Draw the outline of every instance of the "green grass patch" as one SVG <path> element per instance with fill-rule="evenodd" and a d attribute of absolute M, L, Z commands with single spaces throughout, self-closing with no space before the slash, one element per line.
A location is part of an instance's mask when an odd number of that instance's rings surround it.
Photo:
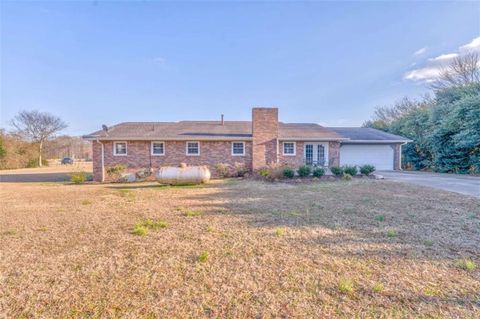
<path fill-rule="evenodd" d="M 457 262 L 457 266 L 462 269 L 468 271 L 474 271 L 477 267 L 476 263 L 470 259 L 463 259 Z"/>
<path fill-rule="evenodd" d="M 10 235 L 12 236 L 17 234 L 18 233 L 16 229 L 10 229 L 4 232 L 5 235 Z"/>
<path fill-rule="evenodd" d="M 132 234 L 139 236 L 146 236 L 148 233 L 148 228 L 144 226 L 140 225 L 135 225 L 132 231 Z"/>
<path fill-rule="evenodd" d="M 157 220 L 147 219 L 142 221 L 135 224 L 133 228 L 132 233 L 139 236 L 144 236 L 148 234 L 150 229 L 151 230 L 156 230 L 168 227 L 168 225 L 166 221 L 162 220 Z"/>
<path fill-rule="evenodd" d="M 204 251 L 200 253 L 197 259 L 198 259 L 199 262 L 203 262 L 202 263 L 207 261 L 209 257 L 209 253 L 206 251 Z"/>
<path fill-rule="evenodd" d="M 285 233 L 285 228 L 276 228 L 275 230 L 275 234 L 278 236 L 283 236 Z"/>
<path fill-rule="evenodd" d="M 376 293 L 379 293 L 383 291 L 384 289 L 384 285 L 381 283 L 374 283 L 376 284 L 372 287 L 372 291 Z"/>
<path fill-rule="evenodd" d="M 386 237 L 393 238 L 397 237 L 398 234 L 397 233 L 395 230 L 388 230 L 386 234 L 388 236 Z"/>
<path fill-rule="evenodd" d="M 434 244 L 435 243 L 431 240 L 426 240 L 422 243 L 427 247 L 432 247 Z"/>
<path fill-rule="evenodd" d="M 186 210 L 184 213 L 184 214 L 186 217 L 190 217 L 201 216 L 202 214 L 202 212 L 198 210 Z"/>
<path fill-rule="evenodd" d="M 346 294 L 353 294 L 354 290 L 354 286 L 352 281 L 348 279 L 341 279 L 338 284 L 337 288 L 339 292 Z"/>
<path fill-rule="evenodd" d="M 375 216 L 375 220 L 378 221 L 382 222 L 385 221 L 385 215 L 381 214 L 383 215 L 379 215 Z"/>

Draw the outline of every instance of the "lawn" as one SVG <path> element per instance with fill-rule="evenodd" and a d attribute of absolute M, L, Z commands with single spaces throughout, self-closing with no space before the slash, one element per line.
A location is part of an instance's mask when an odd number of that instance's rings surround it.
<path fill-rule="evenodd" d="M 53 318 L 113 318 L 268 318 L 277 317 L 300 318 L 337 317 L 343 318 L 480 317 L 480 200 L 452 193 L 387 181 L 365 180 L 322 182 L 307 185 L 277 184 L 234 180 L 214 183 L 201 187 L 162 187 L 155 184 L 67 185 L 59 183 L 0 184 L 0 317 Z"/>

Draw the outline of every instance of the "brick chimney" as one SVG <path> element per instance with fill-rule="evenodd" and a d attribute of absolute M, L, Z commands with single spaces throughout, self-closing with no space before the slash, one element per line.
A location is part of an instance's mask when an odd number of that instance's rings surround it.
<path fill-rule="evenodd" d="M 252 169 L 257 170 L 269 164 L 278 163 L 278 108 L 274 108 L 254 107 L 252 111 Z"/>

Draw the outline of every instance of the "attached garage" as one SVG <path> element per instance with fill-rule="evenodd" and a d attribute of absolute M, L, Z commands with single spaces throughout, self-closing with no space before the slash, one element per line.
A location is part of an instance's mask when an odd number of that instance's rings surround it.
<path fill-rule="evenodd" d="M 340 165 L 356 165 L 358 166 L 367 164 L 374 165 L 377 170 L 394 170 L 394 156 L 395 154 L 393 145 L 387 144 L 342 144 L 340 147 Z"/>

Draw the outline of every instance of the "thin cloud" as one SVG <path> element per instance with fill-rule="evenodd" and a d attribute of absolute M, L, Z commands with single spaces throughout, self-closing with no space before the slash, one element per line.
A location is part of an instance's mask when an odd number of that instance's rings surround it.
<path fill-rule="evenodd" d="M 436 80 L 441 74 L 443 68 L 447 65 L 454 59 L 467 53 L 472 52 L 480 52 L 480 37 L 478 37 L 473 39 L 470 43 L 463 45 L 458 48 L 457 52 L 442 54 L 438 56 L 428 59 L 425 66 L 408 71 L 404 75 L 404 79 L 415 81 L 427 82 L 431 82 Z M 415 53 L 419 52 L 422 48 Z"/>
<path fill-rule="evenodd" d="M 427 51 L 427 47 L 423 47 L 423 48 L 418 49 L 420 50 L 415 51 L 413 55 L 415 56 L 419 56 L 425 54 Z"/>
<path fill-rule="evenodd" d="M 161 66 L 165 66 L 166 62 L 166 59 L 163 57 L 159 56 L 152 59 L 152 60 L 154 64 Z"/>
<path fill-rule="evenodd" d="M 465 45 L 460 47 L 459 50 L 460 52 L 471 51 L 480 51 L 480 37 L 476 37 L 478 38 L 475 38 L 469 43 Z"/>

